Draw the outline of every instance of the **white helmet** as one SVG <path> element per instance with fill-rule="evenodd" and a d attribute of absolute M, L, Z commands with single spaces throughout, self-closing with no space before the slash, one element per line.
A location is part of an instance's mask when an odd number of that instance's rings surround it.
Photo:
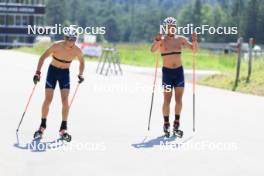
<path fill-rule="evenodd" d="M 67 28 L 66 27 L 64 31 L 64 35 L 68 40 L 75 41 L 76 41 L 78 36 L 78 33 L 76 29 L 72 27 L 68 27 Z"/>
<path fill-rule="evenodd" d="M 177 22 L 175 18 L 173 17 L 166 17 L 168 18 L 164 19 L 163 24 L 164 26 L 171 25 L 176 26 Z"/>

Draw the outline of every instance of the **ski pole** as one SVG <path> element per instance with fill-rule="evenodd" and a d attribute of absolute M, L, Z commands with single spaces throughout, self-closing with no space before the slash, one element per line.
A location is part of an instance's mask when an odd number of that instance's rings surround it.
<path fill-rule="evenodd" d="M 150 125 L 152 110 L 154 98 L 154 94 L 156 82 L 157 73 L 158 61 L 158 55 L 155 60 L 155 68 L 154 79 L 152 93 L 151 103 L 149 116 L 148 125 L 148 132 L 150 129 Z"/>
<path fill-rule="evenodd" d="M 34 84 L 34 86 L 32 90 L 29 98 L 23 113 L 18 126 L 16 132 L 18 132 L 21 124 L 25 115 L 30 102 L 34 92 L 37 84 Z"/>
<path fill-rule="evenodd" d="M 193 132 L 195 132 L 195 86 L 196 82 L 195 71 L 195 57 L 196 52 L 193 47 L 192 53 L 192 61 L 193 59 L 192 69 L 193 73 L 192 74 L 193 90 Z M 192 38 L 192 44 L 193 46 L 195 45 L 194 41 L 194 37 L 193 35 Z M 194 33 L 192 34 L 194 35 Z"/>
<path fill-rule="evenodd" d="M 69 105 L 70 108 L 72 104 L 74 99 L 75 99 L 75 97 L 80 85 L 80 83 L 78 83 L 72 98 Z"/>

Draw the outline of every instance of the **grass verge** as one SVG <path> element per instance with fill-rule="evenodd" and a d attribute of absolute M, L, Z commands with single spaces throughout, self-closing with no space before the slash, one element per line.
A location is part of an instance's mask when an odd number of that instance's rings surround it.
<path fill-rule="evenodd" d="M 215 75 L 207 77 L 198 81 L 198 83 L 203 85 L 232 90 L 234 85 L 236 64 L 236 59 L 237 57 L 235 53 L 230 54 L 226 55 L 221 53 L 212 52 L 207 50 L 201 50 L 196 54 L 196 69 L 201 70 L 214 70 L 222 72 L 220 75 Z M 122 65 L 123 64 L 146 67 L 154 67 L 154 61 L 155 57 L 159 57 L 159 66 L 163 65 L 162 64 L 161 57 L 157 54 L 152 54 L 150 51 L 150 44 L 128 44 L 118 44 L 115 46 L 118 50 Z M 264 77 L 263 79 L 264 71 L 264 59 L 255 60 L 253 64 L 253 70 L 250 83 L 246 83 L 247 71 L 247 63 L 244 61 L 242 61 L 241 68 L 240 81 L 238 86 L 235 91 L 253 94 L 258 95 L 264 95 Z M 34 47 L 22 47 L 17 49 L 17 50 L 30 53 L 41 54 L 52 44 L 48 43 L 42 43 L 40 44 L 35 44 Z M 191 50 L 185 49 L 182 54 L 184 68 L 192 69 L 192 62 L 193 58 Z M 97 58 L 84 57 L 87 61 L 97 61 Z"/>

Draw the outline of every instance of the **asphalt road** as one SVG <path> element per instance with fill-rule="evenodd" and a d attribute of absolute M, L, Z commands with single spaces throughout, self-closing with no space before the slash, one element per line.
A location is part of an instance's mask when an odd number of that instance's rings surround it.
<path fill-rule="evenodd" d="M 263 155 L 264 141 L 263 130 L 264 98 L 201 86 L 197 86 L 196 99 L 196 133 L 192 133 L 192 85 L 187 83 L 183 100 L 184 105 L 181 120 L 181 128 L 185 134 L 182 139 L 176 139 L 172 137 L 168 139 L 162 138 L 162 117 L 161 113 L 162 93 L 160 88 L 161 80 L 159 75 L 157 82 L 158 86 L 155 95 L 153 113 L 150 132 L 147 132 L 147 125 L 153 78 L 153 69 L 147 69 L 128 66 L 123 66 L 124 76 L 118 76 L 111 75 L 107 77 L 95 74 L 96 63 L 86 62 L 85 81 L 80 87 L 70 111 L 69 124 L 69 131 L 72 135 L 73 139 L 71 143 L 64 143 L 57 140 L 61 117 L 61 106 L 58 86 L 48 116 L 46 134 L 41 142 L 32 141 L 32 137 L 40 122 L 40 110 L 44 95 L 45 76 L 50 60 L 47 60 L 42 70 L 42 78 L 36 89 L 17 137 L 15 132 L 30 92 L 33 87 L 32 78 L 36 67 L 38 56 L 9 50 L 0 50 L 0 80 L 1 84 L 0 99 L 0 119 L 1 140 L 0 151 L 0 173 L 5 176 L 48 175 L 61 175 L 65 176 L 76 175 L 113 175 L 117 176 L 154 175 L 165 176 L 180 175 L 227 176 L 232 175 L 247 176 L 251 175 L 260 176 L 264 175 L 263 162 Z M 77 84 L 78 62 L 73 62 L 71 69 L 72 94 Z M 171 110 L 175 104 L 173 100 Z"/>

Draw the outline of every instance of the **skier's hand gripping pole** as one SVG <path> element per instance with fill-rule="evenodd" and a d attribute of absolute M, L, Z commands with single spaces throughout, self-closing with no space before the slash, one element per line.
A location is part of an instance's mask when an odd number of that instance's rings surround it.
<path fill-rule="evenodd" d="M 193 72 L 192 74 L 193 90 L 193 132 L 195 132 L 195 89 L 196 81 L 195 68 L 196 70 L 195 66 L 195 62 L 196 54 L 198 48 L 196 47 L 198 47 L 197 44 L 197 34 L 194 32 L 192 35 L 192 47 L 193 45 L 192 52 L 192 58 L 193 62 L 192 67 Z"/>
<path fill-rule="evenodd" d="M 148 125 L 148 132 L 150 129 L 150 124 L 152 111 L 154 98 L 155 87 L 156 83 L 157 72 L 158 62 L 158 56 L 156 56 L 155 63 L 155 68 L 154 79 L 152 93 L 151 103 L 149 116 Z"/>
<path fill-rule="evenodd" d="M 34 84 L 34 86 L 31 92 L 30 96 L 28 100 L 25 108 L 21 118 L 18 126 L 16 130 L 16 132 L 18 132 L 24 117 L 28 108 L 30 102 L 32 98 L 34 92 L 37 84 Z"/>

